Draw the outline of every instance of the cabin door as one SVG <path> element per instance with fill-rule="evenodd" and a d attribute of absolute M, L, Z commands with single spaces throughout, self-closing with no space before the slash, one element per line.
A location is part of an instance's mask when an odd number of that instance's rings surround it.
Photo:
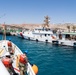
<path fill-rule="evenodd" d="M 62 39 L 62 35 L 60 33 L 59 35 L 59 39 Z"/>

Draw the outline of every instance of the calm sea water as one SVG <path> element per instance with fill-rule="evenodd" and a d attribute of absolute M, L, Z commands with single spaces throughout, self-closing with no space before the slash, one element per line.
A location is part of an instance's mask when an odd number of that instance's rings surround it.
<path fill-rule="evenodd" d="M 27 55 L 30 63 L 35 64 L 38 66 L 39 70 L 38 74 L 36 75 L 76 75 L 76 50 L 73 48 L 72 47 L 60 46 L 51 45 L 50 43 L 46 43 L 48 44 L 41 42 L 30 41 L 23 39 L 19 38 L 15 36 L 7 36 L 7 39 L 11 39 L 11 41 L 15 43 L 23 52 L 26 50 L 28 50 L 28 54 Z M 2 38 L 1 34 L 0 36 L 0 40 Z"/>

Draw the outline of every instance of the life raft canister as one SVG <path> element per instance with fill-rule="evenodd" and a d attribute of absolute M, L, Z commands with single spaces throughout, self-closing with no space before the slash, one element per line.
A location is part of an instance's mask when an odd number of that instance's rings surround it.
<path fill-rule="evenodd" d="M 7 67 L 9 68 L 12 67 L 12 60 L 9 58 L 6 57 L 2 59 L 2 61 L 6 68 Z"/>
<path fill-rule="evenodd" d="M 9 40 L 7 43 L 9 47 L 12 47 L 12 44 Z"/>
<path fill-rule="evenodd" d="M 26 55 L 25 54 L 21 54 L 20 57 L 19 62 L 25 64 L 27 63 Z"/>

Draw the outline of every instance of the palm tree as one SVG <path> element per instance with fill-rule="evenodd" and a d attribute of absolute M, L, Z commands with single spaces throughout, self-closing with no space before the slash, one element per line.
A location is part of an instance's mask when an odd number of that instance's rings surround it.
<path fill-rule="evenodd" d="M 68 30 L 69 33 L 70 31 L 70 26 L 67 26 Z"/>
<path fill-rule="evenodd" d="M 74 25 L 72 28 L 75 33 L 75 31 L 76 27 Z"/>

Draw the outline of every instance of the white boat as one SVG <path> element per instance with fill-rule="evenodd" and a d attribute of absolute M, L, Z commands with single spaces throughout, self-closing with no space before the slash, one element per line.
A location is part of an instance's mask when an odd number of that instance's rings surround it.
<path fill-rule="evenodd" d="M 40 28 L 36 28 L 32 31 L 25 31 L 18 33 L 18 35 L 16 36 L 20 37 L 30 40 L 40 41 L 53 43 L 54 45 L 54 43 L 57 44 L 58 42 L 55 34 L 52 33 L 54 32 L 50 29 L 49 22 L 49 18 L 50 17 L 46 16 L 44 22 L 45 22 Z"/>
<path fill-rule="evenodd" d="M 56 41 L 57 40 L 56 35 L 54 35 L 51 29 L 41 28 L 37 28 L 32 31 L 27 31 L 20 33 L 20 37 L 30 40 L 34 40 L 39 41 L 48 42 L 52 43 L 52 41 Z"/>
<path fill-rule="evenodd" d="M 0 75 L 26 75 L 25 73 L 27 73 L 27 75 L 36 75 L 37 72 L 38 70 L 37 66 L 34 67 L 30 65 L 30 63 L 29 63 L 28 60 L 26 64 L 19 61 L 22 61 L 25 62 L 25 59 L 27 60 L 26 58 L 28 57 L 26 56 L 27 55 L 22 53 L 22 51 L 13 43 L 11 41 L 8 41 L 8 40 L 2 40 L 0 41 Z M 20 59 L 22 55 L 23 59 Z M 26 72 L 25 72 L 25 67 L 26 67 Z M 34 68 L 35 68 L 35 71 L 34 71 Z M 21 66 L 20 64 L 22 64 Z M 37 69 L 37 71 L 36 70 Z M 24 58 L 25 57 L 25 58 Z M 24 73 L 25 72 L 25 73 Z M 36 72 L 36 73 L 35 72 Z"/>
<path fill-rule="evenodd" d="M 24 38 L 23 33 L 24 32 L 18 32 L 16 36 L 21 37 L 19 38 Z"/>
<path fill-rule="evenodd" d="M 61 32 L 63 33 L 58 34 L 60 33 L 57 34 L 58 42 L 59 45 L 63 45 L 76 47 L 76 33 L 72 32 Z"/>
<path fill-rule="evenodd" d="M 36 75 L 38 71 L 38 67 L 35 65 L 30 65 L 30 64 L 27 58 L 27 55 L 23 53 L 22 52 L 14 43 L 8 40 L 6 40 L 6 32 L 5 27 L 6 29 L 5 23 L 3 26 L 4 31 L 3 40 L 0 40 L 0 75 L 27 75 L 25 74 L 30 75 Z"/>

